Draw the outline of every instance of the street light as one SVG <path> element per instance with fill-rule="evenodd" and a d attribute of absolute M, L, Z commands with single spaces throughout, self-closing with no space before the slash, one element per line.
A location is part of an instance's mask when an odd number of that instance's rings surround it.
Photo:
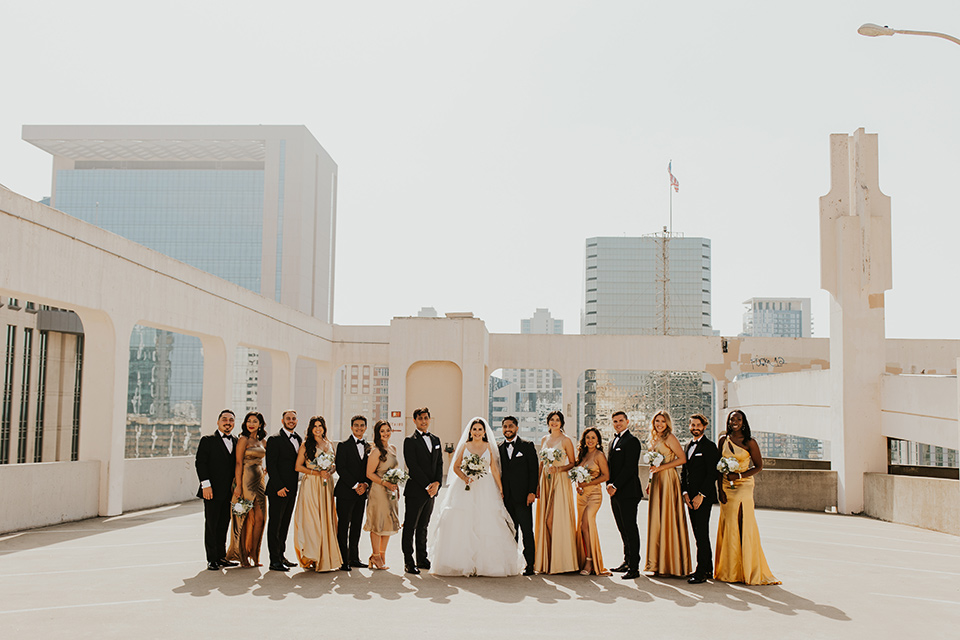
<path fill-rule="evenodd" d="M 960 45 L 960 39 L 943 33 L 925 31 L 905 30 L 897 30 L 892 28 L 871 23 L 866 23 L 858 28 L 858 33 L 862 35 L 870 37 L 885 36 L 890 36 L 897 34 L 919 35 L 936 37 L 948 40 L 956 44 Z"/>

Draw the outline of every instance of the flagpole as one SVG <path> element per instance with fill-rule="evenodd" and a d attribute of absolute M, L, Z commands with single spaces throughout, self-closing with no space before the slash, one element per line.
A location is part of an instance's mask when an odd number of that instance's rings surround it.
<path fill-rule="evenodd" d="M 669 232 L 672 236 L 672 201 L 673 187 L 672 180 L 668 181 L 669 203 Z M 668 166 L 668 167 L 672 167 L 672 158 Z M 669 172 L 672 178 L 672 171 Z"/>

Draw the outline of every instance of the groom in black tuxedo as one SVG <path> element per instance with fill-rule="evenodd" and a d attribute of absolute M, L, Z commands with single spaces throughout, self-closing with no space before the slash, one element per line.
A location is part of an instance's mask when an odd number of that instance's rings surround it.
<path fill-rule="evenodd" d="M 367 426 L 367 419 L 361 415 L 356 415 L 351 418 L 351 436 L 337 445 L 335 460 L 336 468 L 339 477 L 334 490 L 338 522 L 337 529 L 338 543 L 343 563 L 339 570 L 349 571 L 351 567 L 364 568 L 368 566 L 359 559 L 359 543 L 369 484 L 366 473 L 370 445 L 362 439 Z"/>
<path fill-rule="evenodd" d="M 522 440 L 517 436 L 518 422 L 515 417 L 509 416 L 502 419 L 502 430 L 505 440 L 499 446 L 501 477 L 504 504 L 513 522 L 516 531 L 515 538 L 522 532 L 523 552 L 526 564 L 524 575 L 534 575 L 535 539 L 533 525 L 532 505 L 537 495 L 539 464 L 535 445 L 531 442 Z"/>
<path fill-rule="evenodd" d="M 296 501 L 299 475 L 295 468 L 301 438 L 295 431 L 298 422 L 296 411 L 288 410 L 282 414 L 283 427 L 280 432 L 268 438 L 266 446 L 266 468 L 268 476 L 266 491 L 268 502 L 267 542 L 270 556 L 270 570 L 285 571 L 297 565 L 284 557 L 285 547 L 291 519 Z"/>
<path fill-rule="evenodd" d="M 428 407 L 414 409 L 413 417 L 417 430 L 404 440 L 403 450 L 405 463 L 408 469 L 409 477 L 404 490 L 405 511 L 402 536 L 402 550 L 404 555 L 405 571 L 412 574 L 419 574 L 421 569 L 430 570 L 430 563 L 427 554 L 427 531 L 435 500 L 442 478 L 442 464 L 441 441 L 437 436 L 429 433 L 431 417 Z M 414 538 L 416 543 L 416 560 L 414 556 Z"/>
<path fill-rule="evenodd" d="M 716 483 L 718 476 L 717 466 L 720 456 L 717 446 L 703 434 L 709 421 L 701 414 L 693 414 L 689 421 L 689 429 L 693 437 L 686 447 L 687 462 L 681 468 L 681 486 L 682 496 L 688 510 L 697 548 L 697 566 L 695 572 L 688 579 L 689 584 L 700 584 L 713 576 L 712 555 L 709 530 L 712 505 L 717 502 L 717 494 Z"/>
<path fill-rule="evenodd" d="M 222 567 L 237 566 L 236 562 L 226 560 L 226 539 L 230 523 L 230 512 L 236 464 L 234 455 L 237 439 L 230 434 L 235 424 L 235 415 L 230 409 L 224 409 L 218 416 L 218 431 L 211 435 L 204 436 L 200 439 L 196 455 L 195 464 L 200 486 L 196 497 L 203 498 L 205 527 L 204 540 L 208 570 L 218 570 Z"/>
<path fill-rule="evenodd" d="M 629 420 L 625 412 L 617 411 L 611 416 L 615 434 L 607 454 L 610 476 L 606 487 L 611 499 L 611 506 L 623 543 L 624 562 L 612 571 L 625 573 L 621 579 L 632 579 L 640 577 L 639 569 L 640 549 L 640 535 L 637 521 L 638 507 L 642 495 L 639 477 L 640 441 L 628 430 Z"/>

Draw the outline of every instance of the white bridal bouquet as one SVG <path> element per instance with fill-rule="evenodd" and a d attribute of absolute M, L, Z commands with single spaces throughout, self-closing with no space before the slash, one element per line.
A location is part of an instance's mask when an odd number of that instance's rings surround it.
<path fill-rule="evenodd" d="M 488 469 L 487 465 L 484 459 L 479 455 L 465 452 L 460 465 L 460 470 L 469 478 L 475 480 L 481 478 L 487 473 Z M 470 484 L 466 484 L 466 490 L 471 490 Z"/>
<path fill-rule="evenodd" d="M 383 473 L 382 480 L 399 486 L 403 485 L 409 478 L 409 474 L 399 467 L 394 467 Z M 396 499 L 394 492 L 387 492 L 392 499 Z"/>
<path fill-rule="evenodd" d="M 585 466 L 575 466 L 567 473 L 572 481 L 578 484 L 589 482 L 592 478 L 590 471 Z"/>
<path fill-rule="evenodd" d="M 658 452 L 652 451 L 647 451 L 642 455 L 643 462 L 647 463 L 649 466 L 656 467 L 660 466 L 664 460 L 664 456 Z"/>
<path fill-rule="evenodd" d="M 240 498 L 237 502 L 233 504 L 232 510 L 235 514 L 240 515 L 244 515 L 249 512 L 253 505 L 253 501 Z"/>
<path fill-rule="evenodd" d="M 314 460 L 307 463 L 308 468 L 311 468 L 322 471 L 329 471 L 334 467 L 335 457 L 333 453 L 320 451 Z M 325 478 L 322 482 L 325 486 L 327 482 Z"/>
<path fill-rule="evenodd" d="M 561 447 L 554 448 L 544 447 L 538 452 L 539 459 L 548 467 L 552 466 L 554 462 L 559 462 L 563 457 L 564 453 Z M 550 473 L 549 467 L 547 470 L 548 474 Z"/>
<path fill-rule="evenodd" d="M 725 458 L 721 458 L 717 465 L 717 469 L 723 474 L 729 474 L 735 472 L 739 472 L 740 464 L 736 457 L 727 457 Z M 729 481 L 731 487 L 734 487 L 734 482 L 731 478 Z"/>

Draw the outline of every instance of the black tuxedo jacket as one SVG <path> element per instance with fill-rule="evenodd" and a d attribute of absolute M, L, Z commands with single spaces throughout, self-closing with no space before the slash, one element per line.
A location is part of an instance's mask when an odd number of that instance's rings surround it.
<path fill-rule="evenodd" d="M 528 494 L 536 493 L 538 486 L 539 462 L 535 446 L 532 442 L 525 441 L 517 437 L 514 442 L 514 452 L 512 460 L 508 457 L 506 440 L 499 445 L 499 453 L 504 503 L 512 502 L 526 504 Z"/>
<path fill-rule="evenodd" d="M 280 431 L 267 439 L 266 448 L 266 468 L 268 475 L 266 490 L 267 495 L 272 498 L 278 497 L 277 492 L 284 488 L 288 490 L 287 497 L 295 494 L 298 487 L 299 474 L 295 468 L 299 448 L 294 448 L 284 428 Z M 302 443 L 302 439 L 298 434 L 294 434 L 298 443 Z"/>
<path fill-rule="evenodd" d="M 195 462 L 198 478 L 201 483 L 206 480 L 210 482 L 213 492 L 213 500 L 231 499 L 232 495 L 233 483 L 235 477 L 236 453 L 237 438 L 230 436 L 233 445 L 232 452 L 228 449 L 218 429 L 214 434 L 201 437 L 198 447 Z M 202 487 L 197 492 L 197 497 L 202 497 Z"/>
<path fill-rule="evenodd" d="M 423 435 L 418 429 L 413 434 L 405 438 L 403 447 L 404 459 L 410 477 L 405 486 L 404 497 L 428 497 L 426 487 L 434 482 L 442 483 L 442 471 L 443 465 L 440 439 L 435 434 L 430 434 L 432 450 L 428 450 Z"/>
<path fill-rule="evenodd" d="M 698 494 L 702 494 L 707 504 L 717 503 L 717 495 L 716 482 L 719 473 L 717 467 L 720 457 L 719 450 L 715 444 L 704 435 L 697 444 L 694 452 L 690 456 L 689 451 L 692 441 L 685 447 L 687 462 L 682 466 L 681 475 L 681 491 L 687 493 L 692 500 Z"/>
<path fill-rule="evenodd" d="M 621 437 L 615 449 L 612 441 L 607 455 L 610 474 L 610 478 L 606 483 L 612 485 L 616 488 L 615 498 L 642 498 L 642 492 L 639 477 L 639 463 L 641 451 L 640 441 L 627 428 Z"/>
<path fill-rule="evenodd" d="M 336 497 L 353 494 L 354 497 L 358 497 L 353 488 L 357 483 L 369 483 L 366 474 L 366 469 L 370 447 L 369 443 L 364 442 L 364 455 L 360 457 L 353 436 L 337 444 L 335 458 L 336 470 L 339 477 L 335 486 L 334 493 Z"/>

